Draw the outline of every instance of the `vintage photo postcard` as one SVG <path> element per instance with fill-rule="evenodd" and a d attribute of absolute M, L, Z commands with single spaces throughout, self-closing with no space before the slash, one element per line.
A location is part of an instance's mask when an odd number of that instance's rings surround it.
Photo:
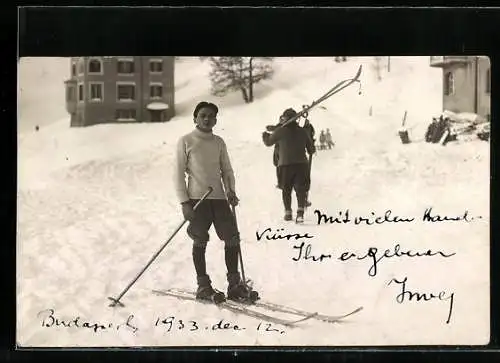
<path fill-rule="evenodd" d="M 22 57 L 18 63 L 17 318 L 16 341 L 19 348 L 48 347 L 167 347 L 352 346 L 487 345 L 490 339 L 490 59 L 485 56 L 428 56 L 241 57 L 105 56 L 58 58 Z"/>

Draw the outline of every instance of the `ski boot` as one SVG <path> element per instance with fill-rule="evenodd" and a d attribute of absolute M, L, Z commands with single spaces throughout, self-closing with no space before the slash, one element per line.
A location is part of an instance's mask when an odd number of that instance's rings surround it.
<path fill-rule="evenodd" d="M 292 219 L 292 212 L 291 210 L 287 210 L 285 211 L 284 220 L 287 221 L 291 221 Z"/>
<path fill-rule="evenodd" d="M 227 276 L 228 283 L 227 296 L 229 300 L 251 304 L 259 299 L 259 295 L 257 291 L 253 290 L 246 284 L 242 281 L 239 273 L 228 273 Z"/>
<path fill-rule="evenodd" d="M 297 209 L 297 214 L 295 222 L 298 224 L 300 224 L 304 223 L 304 210 L 299 209 L 298 211 Z"/>
<path fill-rule="evenodd" d="M 216 304 L 220 304 L 226 300 L 224 293 L 216 290 L 211 286 L 211 282 L 209 276 L 205 275 L 206 276 L 200 276 L 197 278 L 198 284 L 198 288 L 196 294 L 196 299 L 201 300 L 205 300 L 210 301 Z"/>

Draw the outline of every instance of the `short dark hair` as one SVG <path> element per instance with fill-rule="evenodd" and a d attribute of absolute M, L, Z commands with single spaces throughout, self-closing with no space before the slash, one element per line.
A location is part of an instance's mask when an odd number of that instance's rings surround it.
<path fill-rule="evenodd" d="M 196 118 L 200 109 L 205 107 L 214 109 L 213 110 L 217 116 L 218 111 L 218 107 L 214 104 L 209 102 L 203 101 L 197 104 L 194 110 L 193 115 Z"/>

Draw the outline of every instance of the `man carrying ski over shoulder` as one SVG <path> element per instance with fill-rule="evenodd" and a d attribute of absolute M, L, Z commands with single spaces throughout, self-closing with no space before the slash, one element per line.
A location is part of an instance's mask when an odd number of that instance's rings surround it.
<path fill-rule="evenodd" d="M 263 141 L 266 146 L 279 145 L 279 156 L 278 165 L 280 169 L 279 178 L 279 185 L 282 191 L 282 199 L 285 212 L 284 220 L 288 221 L 292 220 L 292 191 L 295 190 L 297 201 L 297 208 L 296 223 L 303 223 L 304 219 L 304 212 L 307 200 L 307 192 L 309 189 L 309 161 L 306 155 L 306 150 L 309 155 L 314 154 L 315 148 L 311 139 L 303 128 L 298 125 L 297 121 L 294 121 L 281 126 L 271 133 L 265 131 L 262 135 Z M 282 116 L 285 123 L 297 115 L 296 111 L 290 108 L 283 112 Z"/>

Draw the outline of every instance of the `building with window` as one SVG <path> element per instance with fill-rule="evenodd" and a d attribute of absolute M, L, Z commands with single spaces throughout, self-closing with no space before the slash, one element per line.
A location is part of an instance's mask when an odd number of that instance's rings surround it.
<path fill-rule="evenodd" d="M 468 112 L 475 113 L 490 120 L 491 107 L 490 102 L 491 81 L 490 66 L 489 58 L 485 56 L 430 56 L 430 66 L 435 67 L 439 67 L 443 69 L 443 109 L 458 113 L 463 112 Z"/>
<path fill-rule="evenodd" d="M 122 122 L 157 122 L 168 121 L 175 115 L 174 88 L 174 63 L 175 57 L 155 57 L 138 56 L 134 57 L 71 57 L 70 66 L 71 77 L 65 82 L 66 92 L 66 108 L 71 116 L 70 126 L 86 126 L 103 123 Z"/>

